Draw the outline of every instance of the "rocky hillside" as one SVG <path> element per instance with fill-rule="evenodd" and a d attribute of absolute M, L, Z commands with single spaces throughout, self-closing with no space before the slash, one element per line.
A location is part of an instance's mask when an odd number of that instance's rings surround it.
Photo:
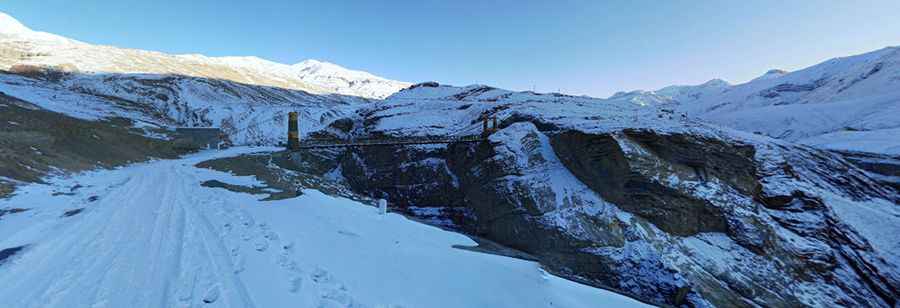
<path fill-rule="evenodd" d="M 163 158 L 172 159 L 189 152 L 199 150 L 201 146 L 173 132 L 158 128 L 136 127 L 130 118 L 110 117 L 102 120 L 94 121 L 79 119 L 45 109 L 26 101 L 0 93 L 0 200 L 13 192 L 14 187 L 24 183 L 43 182 L 49 176 L 64 176 L 71 173 L 101 168 L 110 168 L 155 158 Z M 168 138 L 158 138 L 165 133 Z"/>
<path fill-rule="evenodd" d="M 396 209 L 450 228 L 463 230 L 534 255 L 555 272 L 599 286 L 611 288 L 657 304 L 703 306 L 895 306 L 900 288 L 900 226 L 900 209 L 897 195 L 839 156 L 816 149 L 691 121 L 673 112 L 646 107 L 627 96 L 605 100 L 558 95 L 513 92 L 482 86 L 460 88 L 428 84 L 418 85 L 360 109 L 354 116 L 338 120 L 316 135 L 323 137 L 341 137 L 471 134 L 481 132 L 481 116 L 498 116 L 501 128 L 488 142 L 472 145 L 383 147 L 360 150 L 321 150 L 294 154 L 296 165 L 342 182 L 360 194 L 390 199 Z"/>
<path fill-rule="evenodd" d="M 173 55 L 157 52 L 88 44 L 52 34 L 30 30 L 10 16 L 0 12 L 0 70 L 25 70 L 35 67 L 52 67 L 59 70 L 93 73 L 160 74 L 170 74 L 232 81 L 245 84 L 266 86 L 305 91 L 318 94 L 339 94 L 372 98 L 383 98 L 409 85 L 408 83 L 385 79 L 365 72 L 350 70 L 331 63 L 309 60 L 293 65 L 282 64 L 254 57 L 208 57 L 201 55 Z"/>

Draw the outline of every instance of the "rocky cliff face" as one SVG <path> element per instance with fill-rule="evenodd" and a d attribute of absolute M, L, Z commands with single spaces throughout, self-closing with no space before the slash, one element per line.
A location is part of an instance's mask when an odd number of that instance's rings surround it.
<path fill-rule="evenodd" d="M 401 92 L 388 100 L 360 110 L 355 117 L 335 122 L 318 136 L 348 138 L 377 135 L 427 135 L 477 132 L 482 115 L 495 115 L 502 119 L 501 128 L 485 143 L 442 146 L 412 146 L 302 152 L 295 155 L 295 162 L 339 179 L 359 193 L 389 199 L 395 208 L 432 220 L 441 225 L 476 234 L 534 255 L 551 270 L 595 285 L 612 288 L 657 304 L 701 306 L 895 305 L 900 284 L 897 238 L 886 233 L 899 231 L 898 196 L 838 156 L 818 150 L 686 121 L 669 114 L 629 104 L 605 101 L 603 105 L 584 98 L 509 92 L 485 87 L 456 88 L 428 85 Z"/>

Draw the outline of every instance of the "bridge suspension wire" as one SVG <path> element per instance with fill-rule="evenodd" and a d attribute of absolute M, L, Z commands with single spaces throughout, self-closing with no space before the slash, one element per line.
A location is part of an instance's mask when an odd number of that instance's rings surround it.
<path fill-rule="evenodd" d="M 299 137 L 299 126 L 300 112 L 288 112 L 288 140 L 287 145 L 292 149 L 303 149 L 349 147 L 404 145 L 446 144 L 457 143 L 474 143 L 488 141 L 487 135 L 496 130 L 496 118 L 493 118 L 492 128 L 487 129 L 487 118 L 483 118 L 485 130 L 480 134 L 471 132 L 478 127 L 468 122 L 461 127 L 454 130 L 438 136 L 392 136 L 376 138 L 364 138 L 338 139 L 334 138 L 316 139 L 309 139 L 305 138 L 301 141 Z M 259 122 L 256 118 L 249 120 L 251 125 L 231 130 L 229 134 L 239 134 L 252 129 L 257 129 L 260 125 L 285 120 L 283 116 L 276 116 Z M 291 126 L 291 122 L 296 123 Z"/>
<path fill-rule="evenodd" d="M 470 130 L 471 124 L 467 125 L 456 130 L 451 133 L 438 136 L 407 136 L 397 137 L 391 136 L 371 138 L 359 138 L 341 139 L 333 138 L 309 139 L 299 140 L 296 122 L 296 111 L 289 114 L 290 119 L 287 145 L 289 150 L 294 150 L 332 148 L 357 147 L 382 146 L 411 145 L 443 144 L 466 143 L 477 143 L 489 141 L 488 136 L 497 130 L 497 120 L 495 116 L 490 117 L 486 116 L 482 117 L 483 127 L 481 134 L 462 134 L 462 132 Z"/>

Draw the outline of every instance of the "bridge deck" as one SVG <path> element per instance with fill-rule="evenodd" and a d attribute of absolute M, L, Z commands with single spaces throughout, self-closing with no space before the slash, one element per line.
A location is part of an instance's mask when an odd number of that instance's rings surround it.
<path fill-rule="evenodd" d="M 473 135 L 471 136 L 449 137 L 409 137 L 399 138 L 343 140 L 337 139 L 312 139 L 302 140 L 294 150 L 331 148 L 358 147 L 383 146 L 412 145 L 439 144 L 466 143 L 476 143 L 488 140 L 480 135 Z"/>

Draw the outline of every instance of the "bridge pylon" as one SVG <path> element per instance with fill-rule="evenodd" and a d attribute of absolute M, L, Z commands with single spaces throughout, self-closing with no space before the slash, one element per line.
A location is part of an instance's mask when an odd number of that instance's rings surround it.
<path fill-rule="evenodd" d="M 482 137 L 486 138 L 498 130 L 497 123 L 497 117 L 495 116 L 488 116 L 486 115 L 482 117 L 483 122 L 483 126 Z M 491 123 L 490 128 L 489 125 L 489 120 Z"/>
<path fill-rule="evenodd" d="M 293 150 L 298 149 L 300 145 L 299 134 L 299 117 L 298 112 L 289 112 L 288 115 L 289 120 L 288 123 L 288 140 L 287 145 L 288 149 Z"/>

